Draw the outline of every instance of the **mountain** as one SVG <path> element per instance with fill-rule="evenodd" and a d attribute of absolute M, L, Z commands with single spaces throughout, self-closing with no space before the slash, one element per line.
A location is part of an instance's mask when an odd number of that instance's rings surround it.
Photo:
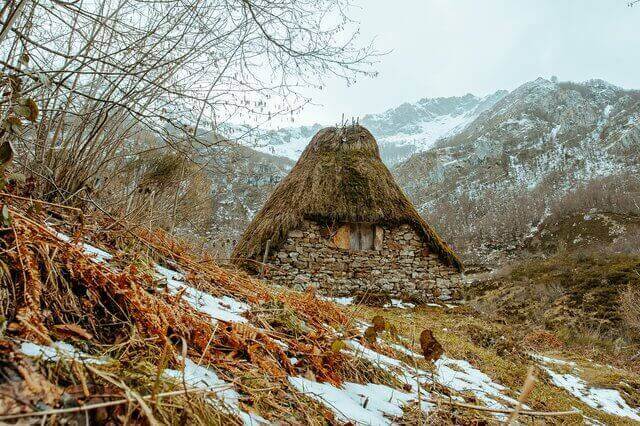
<path fill-rule="evenodd" d="M 413 154 L 428 149 L 440 138 L 455 134 L 506 95 L 507 91 L 498 91 L 482 98 L 469 94 L 458 97 L 436 98 L 425 98 L 413 103 L 406 103 L 379 114 L 368 114 L 359 121 L 372 132 L 379 143 L 382 157 L 387 165 L 392 166 L 406 159 Z M 260 138 L 260 143 L 254 148 L 263 152 L 296 160 L 316 132 L 324 126 L 315 123 L 315 125 L 281 129 L 263 133 Z"/>
<path fill-rule="evenodd" d="M 396 167 L 395 171 L 406 189 L 424 204 L 441 197 L 455 196 L 463 192 L 476 198 L 486 189 L 510 189 L 518 187 L 533 188 L 554 175 L 566 185 L 598 176 L 609 175 L 621 170 L 637 168 L 640 139 L 640 91 L 627 91 L 597 79 L 582 84 L 570 83 L 555 83 L 541 78 L 521 86 L 503 98 L 457 134 L 440 141 L 436 147 L 415 155 Z"/>
<path fill-rule="evenodd" d="M 212 224 L 209 234 L 211 247 L 222 253 L 227 253 L 235 244 L 235 240 L 244 229 L 279 181 L 285 176 L 294 164 L 291 160 L 257 151 L 230 141 L 224 141 L 207 150 L 202 158 L 213 158 L 208 164 L 206 169 L 211 180 L 211 199 L 213 210 Z"/>
<path fill-rule="evenodd" d="M 470 94 L 460 97 L 434 98 L 424 98 L 413 104 L 405 103 L 395 108 L 388 110 L 381 114 L 366 115 L 362 120 L 362 124 L 370 130 L 377 139 L 380 146 L 382 156 L 386 163 L 391 166 L 400 162 L 415 153 L 427 150 L 433 146 L 436 141 L 444 137 L 455 135 L 476 119 L 481 113 L 491 107 L 509 92 L 501 90 L 484 97 L 478 97 Z"/>
<path fill-rule="evenodd" d="M 438 216 L 447 237 L 455 239 L 467 231 L 487 239 L 500 239 L 499 232 L 514 235 L 543 219 L 553 201 L 580 185 L 601 177 L 638 172 L 640 156 L 640 92 L 622 89 L 601 80 L 593 80 L 581 83 L 551 81 L 540 78 L 524 84 L 502 98 L 456 134 L 438 141 L 433 148 L 414 155 L 393 169 L 400 183 L 424 215 Z"/>

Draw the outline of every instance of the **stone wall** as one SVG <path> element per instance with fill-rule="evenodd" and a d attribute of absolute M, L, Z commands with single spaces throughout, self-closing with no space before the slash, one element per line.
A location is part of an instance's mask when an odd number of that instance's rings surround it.
<path fill-rule="evenodd" d="M 384 233 L 382 248 L 378 250 L 355 251 L 337 248 L 332 241 L 330 228 L 311 221 L 305 221 L 304 226 L 289 233 L 287 240 L 270 255 L 268 260 L 269 266 L 266 273 L 270 279 L 282 285 L 305 288 L 310 285 L 317 287 L 320 293 L 333 296 L 348 296 L 360 294 L 382 294 L 417 302 L 442 301 L 459 299 L 462 281 L 460 273 L 442 262 L 436 254 L 430 252 L 428 247 L 408 224 L 392 228 L 382 226 Z"/>

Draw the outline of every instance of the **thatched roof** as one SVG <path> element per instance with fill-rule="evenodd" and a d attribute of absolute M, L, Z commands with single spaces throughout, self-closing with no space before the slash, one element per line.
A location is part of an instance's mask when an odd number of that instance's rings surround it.
<path fill-rule="evenodd" d="M 433 251 L 439 254 L 444 262 L 460 270 L 463 264 L 453 251 L 423 219 L 397 184 L 387 167 L 382 162 L 376 140 L 368 130 L 360 125 L 342 127 L 331 127 L 320 130 L 313 138 L 290 173 L 279 184 L 245 231 L 232 253 L 235 264 L 247 264 L 246 259 L 261 260 L 267 241 L 270 240 L 270 251 L 278 247 L 286 238 L 289 231 L 298 228 L 305 219 L 326 223 L 361 222 L 392 225 L 409 224 L 427 241 Z"/>

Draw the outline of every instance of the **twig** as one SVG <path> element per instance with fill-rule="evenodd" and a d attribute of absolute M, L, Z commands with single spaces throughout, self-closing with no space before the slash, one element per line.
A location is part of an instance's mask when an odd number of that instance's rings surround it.
<path fill-rule="evenodd" d="M 470 404 L 438 399 L 429 398 L 425 401 L 437 404 L 437 403 L 482 411 L 505 414 L 512 414 L 517 410 L 511 409 L 496 409 L 488 407 Z M 543 417 L 570 416 L 568 415 L 581 415 L 580 411 L 574 410 L 549 412 L 528 410 L 519 410 L 520 415 Z"/>
<path fill-rule="evenodd" d="M 4 192 L 0 192 L 0 196 L 4 196 L 8 197 L 32 202 L 51 206 L 65 209 L 74 210 L 82 213 L 82 209 L 78 208 L 64 205 L 55 203 L 52 203 L 44 201 L 26 197 L 10 194 Z"/>
<path fill-rule="evenodd" d="M 527 376 L 523 385 L 522 390 L 517 402 L 515 409 L 508 419 L 507 424 L 510 425 L 516 424 L 517 419 L 520 412 L 524 403 L 532 391 L 535 385 L 535 368 L 532 364 L 528 370 Z"/>
<path fill-rule="evenodd" d="M 267 269 L 266 267 L 266 263 L 268 258 L 271 240 L 272 239 L 268 239 L 266 243 L 266 244 L 263 256 L 261 271 L 261 275 L 263 278 Z"/>
<path fill-rule="evenodd" d="M 138 401 L 134 398 L 125 398 L 115 401 L 109 401 L 81 406 L 61 409 L 54 409 L 43 411 L 10 415 L 0 416 L 0 421 L 10 420 L 22 418 L 43 416 L 72 413 L 92 410 L 93 409 L 119 405 Z M 228 387 L 230 385 L 226 384 L 224 385 L 220 385 L 220 389 L 214 387 L 207 389 L 183 389 L 175 391 L 166 392 L 155 395 L 156 398 L 175 396 L 187 393 L 191 394 L 196 393 L 215 393 Z M 150 400 L 152 404 L 156 402 L 152 401 L 153 395 L 147 395 L 138 398 L 144 400 Z"/>

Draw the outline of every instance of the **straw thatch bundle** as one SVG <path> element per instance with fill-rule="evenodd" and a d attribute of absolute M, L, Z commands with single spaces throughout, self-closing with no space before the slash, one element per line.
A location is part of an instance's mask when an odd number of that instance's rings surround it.
<path fill-rule="evenodd" d="M 331 127 L 320 130 L 313 138 L 290 173 L 279 184 L 245 231 L 231 255 L 235 263 L 251 267 L 251 260 L 260 260 L 266 245 L 270 240 L 270 249 L 274 249 L 287 238 L 288 232 L 299 227 L 306 218 L 322 223 L 374 223 L 390 225 L 409 224 L 425 239 L 433 251 L 439 254 L 444 262 L 460 270 L 463 264 L 452 250 L 424 220 L 395 181 L 389 170 L 382 162 L 376 140 L 367 129 L 359 125 L 344 127 Z"/>

